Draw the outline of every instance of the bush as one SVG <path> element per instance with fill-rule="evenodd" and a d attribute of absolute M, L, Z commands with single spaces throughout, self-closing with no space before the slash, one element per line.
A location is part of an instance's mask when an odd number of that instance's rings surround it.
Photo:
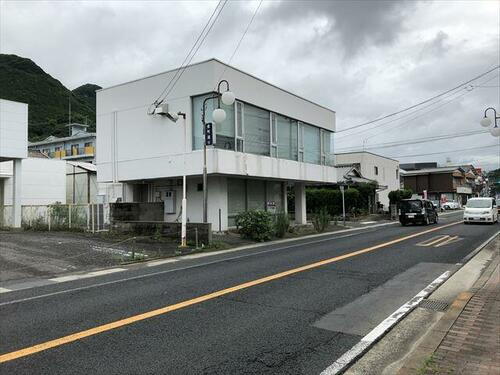
<path fill-rule="evenodd" d="M 287 213 L 283 212 L 279 212 L 275 217 L 275 233 L 278 238 L 283 238 L 288 231 L 290 226 L 290 221 Z"/>
<path fill-rule="evenodd" d="M 324 232 L 327 228 L 329 224 L 330 220 L 330 216 L 328 213 L 327 209 L 323 206 L 317 213 L 313 215 L 312 220 L 313 225 L 315 230 L 319 233 Z"/>
<path fill-rule="evenodd" d="M 273 230 L 273 220 L 272 215 L 268 212 L 260 210 L 252 210 L 244 212 L 237 215 L 235 220 L 237 228 L 242 237 L 261 242 L 269 240 L 272 238 Z"/>

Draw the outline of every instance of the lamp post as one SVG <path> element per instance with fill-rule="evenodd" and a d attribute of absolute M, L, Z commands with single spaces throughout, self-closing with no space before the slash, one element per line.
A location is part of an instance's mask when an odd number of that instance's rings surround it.
<path fill-rule="evenodd" d="M 184 126 L 183 133 L 183 195 L 181 205 L 182 214 L 181 217 L 181 247 L 187 247 L 187 229 L 186 231 L 187 223 L 187 208 L 186 185 L 186 130 L 187 132 L 186 125 L 186 114 L 178 111 L 178 115 L 183 117 L 183 128 Z"/>
<path fill-rule="evenodd" d="M 497 116 L 497 112 L 496 111 L 493 107 L 488 107 L 484 112 L 484 116 L 482 120 L 480 122 L 481 126 L 486 127 L 490 127 L 494 122 L 494 126 L 489 129 L 491 134 L 496 137 L 500 137 L 500 128 L 498 125 L 498 121 L 500 118 L 500 116 Z M 493 120 L 487 116 L 487 111 L 492 109 L 493 113 Z"/>
<path fill-rule="evenodd" d="M 217 86 L 217 93 L 205 99 L 204 98 L 202 109 L 202 120 L 204 136 L 203 157 L 203 222 L 208 223 L 208 206 L 207 175 L 207 164 L 206 153 L 207 145 L 212 145 L 213 143 L 212 133 L 213 129 L 211 128 L 212 124 L 205 121 L 206 107 L 207 101 L 217 99 L 217 107 L 212 114 L 212 119 L 214 123 L 222 123 L 226 118 L 226 112 L 220 106 L 221 99 L 225 105 L 231 106 L 235 101 L 235 97 L 234 93 L 230 91 L 228 80 L 221 80 Z M 221 94 L 221 84 L 226 83 L 227 90 Z M 207 126 L 210 125 L 210 133 L 207 132 Z"/>

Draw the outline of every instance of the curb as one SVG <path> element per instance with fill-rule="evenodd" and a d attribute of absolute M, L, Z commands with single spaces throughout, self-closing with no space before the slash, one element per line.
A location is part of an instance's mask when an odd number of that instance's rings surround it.
<path fill-rule="evenodd" d="M 341 374 L 348 370 L 353 364 L 365 354 L 390 331 L 416 308 L 419 306 L 421 301 L 431 296 L 434 291 L 451 277 L 459 270 L 473 257 L 483 249 L 500 234 L 499 230 L 476 248 L 470 254 L 465 257 L 454 267 L 442 275 L 422 291 L 405 304 L 380 324 L 381 325 L 395 315 L 398 317 L 392 320 L 391 324 L 383 330 L 379 330 L 378 335 L 371 332 L 377 330 L 378 326 L 372 331 L 365 336 L 353 347 L 322 372 L 321 375 L 332 375 Z M 459 312 L 450 324 L 450 327 L 463 309 L 474 293 L 468 292 L 463 292 L 452 305 L 454 310 Z M 489 270 L 489 266 L 476 282 L 477 283 L 483 279 L 483 275 Z M 423 297 L 416 303 L 411 303 L 418 297 Z M 405 372 L 397 375 L 405 375 L 410 374 L 410 372 Z M 438 346 L 447 331 L 447 329 L 439 341 Z M 412 369 L 411 375 L 415 373 L 415 369 Z M 343 360 L 344 355 L 348 358 Z M 425 290 L 425 296 L 422 295 Z M 428 357 L 424 356 L 424 360 Z"/>

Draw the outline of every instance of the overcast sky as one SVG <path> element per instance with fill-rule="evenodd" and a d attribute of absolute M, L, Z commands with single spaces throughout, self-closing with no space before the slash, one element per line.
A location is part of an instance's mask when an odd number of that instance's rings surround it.
<path fill-rule="evenodd" d="M 268 81 L 335 110 L 337 114 L 337 130 L 368 121 L 412 105 L 449 89 L 500 64 L 500 1 L 441 1 L 264 1 L 231 64 Z M 0 52 L 28 57 L 70 89 L 86 83 L 108 86 L 174 68 L 180 65 L 218 1 L 80 1 L 0 1 Z M 356 130 L 338 133 L 334 142 L 337 150 L 396 141 L 402 141 L 442 134 L 480 130 L 479 122 L 486 107 L 493 106 L 500 110 L 500 80 L 497 69 L 469 87 L 399 120 L 379 122 Z M 498 168 L 500 158 L 498 140 L 487 133 L 466 137 L 388 148 L 370 149 L 370 151 L 397 158 L 402 162 L 435 161 L 444 164 L 448 157 L 452 164 L 469 163 L 487 168 Z M 227 62 L 259 2 L 230 1 L 193 61 L 199 61 L 213 57 Z M 402 157 L 402 155 L 432 154 L 423 156 Z M 459 151 L 468 148 L 476 150 Z"/>

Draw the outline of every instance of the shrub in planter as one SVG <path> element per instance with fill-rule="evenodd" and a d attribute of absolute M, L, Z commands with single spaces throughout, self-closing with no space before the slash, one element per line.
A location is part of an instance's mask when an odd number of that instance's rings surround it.
<path fill-rule="evenodd" d="M 261 210 L 251 210 L 249 211 L 243 212 L 237 215 L 235 220 L 237 228 L 242 237 L 261 242 L 266 241 L 271 239 L 274 231 L 272 215 L 268 212 Z"/>
<path fill-rule="evenodd" d="M 290 227 L 290 221 L 287 213 L 283 212 L 279 212 L 275 217 L 275 233 L 278 238 L 283 238 L 288 231 Z"/>
<path fill-rule="evenodd" d="M 324 232 L 327 228 L 329 224 L 330 220 L 330 215 L 328 214 L 328 210 L 325 208 L 321 208 L 317 213 L 313 215 L 312 219 L 312 223 L 314 227 L 315 230 L 319 233 Z"/>

